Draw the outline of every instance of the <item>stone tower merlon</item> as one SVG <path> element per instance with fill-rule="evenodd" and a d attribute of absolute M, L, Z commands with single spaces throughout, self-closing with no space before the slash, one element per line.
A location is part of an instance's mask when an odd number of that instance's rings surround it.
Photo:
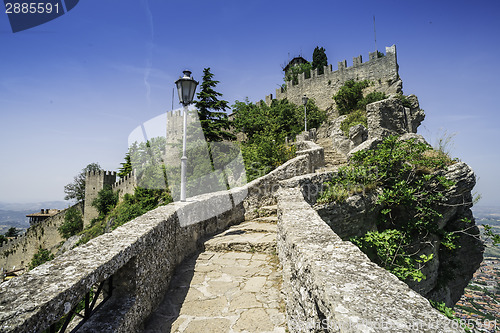
<path fill-rule="evenodd" d="M 92 172 L 87 172 L 86 176 L 85 191 L 84 218 L 84 227 L 88 225 L 94 218 L 98 217 L 98 212 L 96 208 L 92 206 L 92 201 L 96 198 L 99 191 L 103 189 L 105 185 L 113 186 L 116 181 L 116 172 L 112 171 L 94 171 Z"/>
<path fill-rule="evenodd" d="M 132 171 L 121 179 L 112 185 L 112 190 L 119 193 L 119 200 L 122 200 L 125 194 L 129 194 L 133 195 L 138 184 L 136 175 L 135 171 Z"/>
<path fill-rule="evenodd" d="M 183 111 L 180 109 L 167 112 L 166 137 L 167 143 L 176 143 L 180 140 L 182 140 L 183 120 Z M 196 112 L 189 110 L 187 120 L 187 126 L 191 123 L 196 119 L 195 116 L 197 116 Z"/>
<path fill-rule="evenodd" d="M 370 52 L 368 61 L 364 63 L 361 55 L 353 58 L 353 65 L 348 68 L 346 60 L 338 62 L 338 70 L 332 71 L 332 65 L 324 66 L 324 74 L 318 74 L 317 69 L 312 70 L 310 73 L 303 73 L 298 75 L 298 83 L 294 85 L 290 80 L 286 84 L 286 89 L 282 88 L 277 89 L 274 98 L 279 99 L 287 98 L 290 101 L 298 105 L 302 105 L 302 98 L 304 94 L 308 97 L 314 99 L 317 106 L 322 109 L 330 109 L 334 104 L 332 97 L 347 80 L 370 80 L 374 85 L 373 89 L 379 91 L 383 92 L 387 95 L 394 95 L 402 92 L 402 84 L 399 78 L 398 70 L 396 46 L 386 47 L 386 52 L 385 56 L 379 56 L 379 52 Z M 273 98 L 272 94 L 265 97 L 266 104 L 270 104 Z"/>

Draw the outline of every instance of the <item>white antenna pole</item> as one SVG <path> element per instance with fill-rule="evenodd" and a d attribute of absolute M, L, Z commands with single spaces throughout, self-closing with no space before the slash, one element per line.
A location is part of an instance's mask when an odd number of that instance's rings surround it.
<path fill-rule="evenodd" d="M 378 52 L 376 38 L 376 30 L 375 19 L 375 15 L 373 15 L 374 32 L 375 48 L 375 52 Z M 378 57 L 378 54 L 377 55 Z"/>

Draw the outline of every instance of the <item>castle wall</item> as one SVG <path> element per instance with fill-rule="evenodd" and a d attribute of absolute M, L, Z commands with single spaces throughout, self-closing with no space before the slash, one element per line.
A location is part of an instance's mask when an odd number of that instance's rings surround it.
<path fill-rule="evenodd" d="M 200 249 L 206 237 L 222 231 L 228 227 L 256 214 L 258 206 L 273 203 L 275 191 L 279 186 L 279 181 L 296 175 L 310 172 L 323 164 L 318 159 L 324 149 L 311 142 L 300 145 L 305 152 L 277 168 L 270 173 L 243 186 L 231 190 L 199 195 L 186 202 L 175 202 L 157 208 L 113 230 L 69 251 L 25 274 L 0 285 L 0 326 L 14 332 L 38 332 L 44 330 L 75 306 L 92 286 L 112 276 L 114 289 L 111 298 L 79 330 L 86 332 L 141 332 L 142 323 L 160 303 L 168 287 L 177 264 Z"/>
<path fill-rule="evenodd" d="M 112 185 L 112 190 L 115 191 L 119 191 L 119 200 L 122 200 L 125 194 L 129 194 L 133 195 L 137 186 L 137 181 L 136 176 L 134 172 L 131 172 L 122 179 L 119 180 L 113 184 Z"/>
<path fill-rule="evenodd" d="M 14 269 L 24 268 L 28 267 L 33 257 L 38 251 L 40 247 L 48 250 L 55 255 L 59 246 L 64 240 L 60 235 L 58 231 L 59 226 L 64 223 L 64 219 L 67 208 L 57 214 L 29 227 L 25 234 L 7 242 L 0 246 L 0 270 L 9 271 Z M 72 206 L 83 213 L 83 204 L 77 204 Z"/>
<path fill-rule="evenodd" d="M 177 109 L 167 113 L 166 136 L 166 141 L 165 154 L 164 159 L 167 164 L 178 163 L 180 166 L 180 159 L 181 155 L 180 151 L 182 147 L 183 131 L 183 109 Z M 187 126 L 199 120 L 198 119 L 197 113 L 193 110 L 189 111 L 187 117 Z"/>
<path fill-rule="evenodd" d="M 347 80 L 370 80 L 374 85 L 372 89 L 386 93 L 387 95 L 399 93 L 401 89 L 401 84 L 398 84 L 399 77 L 397 60 L 396 46 L 386 47 L 386 55 L 378 58 L 378 54 L 374 52 L 369 54 L 369 60 L 363 64 L 361 55 L 357 57 L 353 58 L 353 66 L 347 68 L 347 61 L 338 62 L 338 69 L 332 72 L 332 65 L 324 66 L 324 74 L 318 75 L 317 69 L 312 70 L 309 74 L 303 73 L 298 75 L 298 84 L 293 85 L 291 81 L 287 82 L 287 89 L 276 89 L 276 96 L 269 95 L 264 99 L 268 105 L 274 99 L 281 99 L 285 98 L 297 105 L 302 105 L 302 98 L 304 94 L 309 98 L 313 99 L 318 107 L 325 110 L 332 107 L 334 104 L 332 97 Z"/>
<path fill-rule="evenodd" d="M 90 224 L 91 220 L 98 216 L 98 212 L 96 208 L 91 205 L 93 201 L 97 196 L 98 192 L 104 188 L 104 185 L 112 186 L 116 180 L 116 172 L 106 171 L 101 171 L 95 172 L 88 172 L 86 176 L 85 196 L 84 215 L 84 227 Z"/>

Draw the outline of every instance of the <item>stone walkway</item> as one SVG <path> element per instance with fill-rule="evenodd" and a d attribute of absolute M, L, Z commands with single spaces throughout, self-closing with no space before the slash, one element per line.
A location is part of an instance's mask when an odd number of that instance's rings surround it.
<path fill-rule="evenodd" d="M 263 217 L 234 226 L 205 242 L 205 251 L 183 262 L 177 269 L 165 298 L 157 310 L 151 315 L 146 324 L 145 333 L 168 332 L 286 332 L 284 304 L 281 300 L 281 274 L 275 252 L 276 244 L 276 227 L 275 206 L 261 208 L 260 212 Z"/>
<path fill-rule="evenodd" d="M 336 150 L 333 146 L 332 138 L 320 138 L 315 142 L 319 145 L 324 148 L 325 166 L 316 171 L 319 172 L 328 171 L 337 166 L 342 166 L 347 163 L 347 159 L 345 155 Z"/>

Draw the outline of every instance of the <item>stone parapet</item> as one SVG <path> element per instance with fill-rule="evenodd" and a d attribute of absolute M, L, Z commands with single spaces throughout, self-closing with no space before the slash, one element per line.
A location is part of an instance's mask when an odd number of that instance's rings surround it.
<path fill-rule="evenodd" d="M 80 328 L 79 332 L 142 332 L 143 322 L 160 303 L 168 287 L 175 268 L 180 262 L 201 248 L 203 239 L 221 231 L 229 226 L 243 221 L 247 215 L 257 214 L 258 207 L 275 201 L 274 196 L 281 180 L 306 173 L 317 164 L 324 163 L 316 156 L 320 149 L 313 143 L 304 142 L 303 146 L 311 152 L 296 157 L 271 172 L 243 186 L 226 191 L 205 194 L 190 198 L 185 202 L 175 202 L 151 211 L 123 225 L 111 232 L 100 236 L 44 264 L 21 276 L 0 285 L 0 331 L 13 332 L 41 332 L 71 310 L 93 286 L 112 277 L 114 288 L 111 298 Z"/>
<path fill-rule="evenodd" d="M 288 321 L 289 332 L 463 332 L 457 323 L 450 320 L 433 308 L 427 300 L 415 292 L 391 273 L 373 263 L 352 243 L 340 239 L 304 199 L 304 189 L 300 187 L 290 187 L 294 184 L 307 184 L 307 175 L 287 183 L 278 193 L 278 225 L 277 246 L 279 258 L 283 268 L 283 283 Z"/>

